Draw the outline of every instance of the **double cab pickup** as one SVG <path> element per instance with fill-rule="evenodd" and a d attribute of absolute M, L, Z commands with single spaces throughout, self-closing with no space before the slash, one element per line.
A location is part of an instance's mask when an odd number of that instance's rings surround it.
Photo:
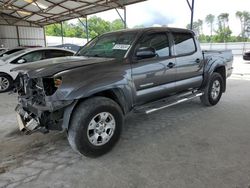
<path fill-rule="evenodd" d="M 217 104 L 226 90 L 226 82 L 232 71 L 233 56 L 231 51 L 202 51 L 194 32 L 184 29 L 162 27 L 160 28 L 149 28 L 125 30 L 103 34 L 95 38 L 80 49 L 75 56 L 49 59 L 16 68 L 12 70 L 19 72 L 16 87 L 18 95 L 18 104 L 16 111 L 20 129 L 28 134 L 38 131 L 46 133 L 50 130 L 65 130 L 70 144 L 74 150 L 84 155 L 92 157 L 100 156 L 112 149 L 119 139 L 126 115 L 131 112 L 149 114 L 162 109 L 199 97 L 202 103 L 209 107 Z"/>

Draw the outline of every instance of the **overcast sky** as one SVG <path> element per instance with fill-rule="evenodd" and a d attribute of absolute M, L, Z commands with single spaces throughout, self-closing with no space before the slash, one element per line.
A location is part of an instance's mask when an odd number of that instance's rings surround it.
<path fill-rule="evenodd" d="M 127 22 L 129 27 L 132 27 L 136 25 L 140 25 L 151 26 L 155 24 L 166 25 L 176 27 L 186 27 L 187 24 L 190 23 L 190 11 L 188 6 L 185 0 L 149 0 L 144 2 L 128 6 L 127 7 Z M 250 0 L 195 0 L 195 10 L 194 19 L 195 21 L 199 19 L 205 20 L 206 15 L 213 14 L 217 16 L 221 13 L 229 13 L 230 15 L 229 22 L 230 26 L 233 31 L 234 35 L 238 35 L 240 32 L 240 22 L 235 16 L 236 11 L 250 11 Z M 97 14 L 95 15 L 102 17 L 103 19 L 111 21 L 115 19 L 119 18 L 115 10 L 109 11 Z M 209 35 L 209 30 L 207 27 L 206 23 L 204 23 L 204 32 Z"/>

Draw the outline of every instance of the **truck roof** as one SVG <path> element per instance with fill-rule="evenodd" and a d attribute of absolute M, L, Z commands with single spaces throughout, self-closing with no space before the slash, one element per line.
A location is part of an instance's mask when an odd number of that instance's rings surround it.
<path fill-rule="evenodd" d="M 112 32 L 108 32 L 107 34 L 117 33 L 122 32 L 141 32 L 156 31 L 160 32 L 164 31 L 175 32 L 187 33 L 191 33 L 191 34 L 195 35 L 195 34 L 192 30 L 180 28 L 166 27 L 149 27 L 145 28 L 138 28 L 128 29 L 124 29 Z"/>

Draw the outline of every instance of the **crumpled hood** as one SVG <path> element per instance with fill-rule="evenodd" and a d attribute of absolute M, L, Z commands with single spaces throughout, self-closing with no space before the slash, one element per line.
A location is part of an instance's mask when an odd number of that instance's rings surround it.
<path fill-rule="evenodd" d="M 110 62 L 114 61 L 114 59 L 112 58 L 86 57 L 75 56 L 71 56 L 69 57 L 62 57 L 44 60 L 25 65 L 21 66 L 18 67 L 11 70 L 12 71 L 20 72 L 24 74 L 28 74 L 30 78 L 35 78 L 47 76 L 51 76 L 55 74 L 63 71 L 80 67 L 99 63 Z"/>

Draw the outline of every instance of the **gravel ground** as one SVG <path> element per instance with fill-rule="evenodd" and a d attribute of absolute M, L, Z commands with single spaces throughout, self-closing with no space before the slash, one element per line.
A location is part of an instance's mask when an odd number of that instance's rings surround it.
<path fill-rule="evenodd" d="M 46 187 L 88 187 L 92 188 L 99 187 L 131 187 L 194 188 L 225 188 L 246 188 L 250 187 L 250 101 L 250 62 L 245 62 L 239 57 L 235 57 L 234 74 L 228 81 L 228 90 L 223 96 L 221 101 L 216 107 L 205 107 L 201 105 L 198 99 L 148 115 L 131 115 L 127 118 L 121 140 L 111 152 L 97 159 L 83 157 L 72 151 L 67 142 L 65 133 L 53 132 L 45 135 L 38 133 L 29 136 L 23 135 L 18 131 L 14 109 L 16 102 L 16 95 L 0 94 L 0 187 L 35 187 L 39 188 Z"/>

